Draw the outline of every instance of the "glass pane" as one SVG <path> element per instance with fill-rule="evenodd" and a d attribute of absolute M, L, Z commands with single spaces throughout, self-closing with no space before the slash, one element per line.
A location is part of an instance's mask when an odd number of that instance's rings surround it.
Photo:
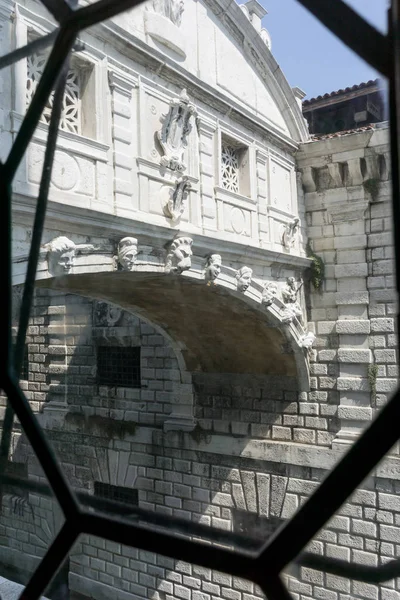
<path fill-rule="evenodd" d="M 55 538 L 64 522 L 63 515 L 45 476 L 33 452 L 30 444 L 17 419 L 12 430 L 12 441 L 9 459 L 1 463 L 0 476 L 1 510 L 0 515 L 0 593 L 3 598 L 18 598 L 23 588 L 27 583 Z M 47 597 L 53 600 L 60 600 L 59 589 L 65 578 L 65 572 L 61 571 L 56 577 L 48 591 Z M 4 404 L 4 395 L 0 400 Z"/>
<path fill-rule="evenodd" d="M 193 598 L 215 597 L 222 598 L 238 597 L 245 593 L 263 596 L 259 588 L 249 581 L 183 561 L 175 560 L 159 554 L 140 550 L 92 536 L 81 536 L 79 542 L 73 547 L 70 558 L 69 592 L 71 596 L 98 597 L 107 593 L 131 595 L 136 598 L 147 599 L 160 597 Z"/>

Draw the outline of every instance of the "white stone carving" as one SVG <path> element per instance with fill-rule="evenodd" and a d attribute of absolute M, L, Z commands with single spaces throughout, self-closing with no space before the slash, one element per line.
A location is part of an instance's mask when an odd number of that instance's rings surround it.
<path fill-rule="evenodd" d="M 238 153 L 236 149 L 229 145 L 223 144 L 221 148 L 221 184 L 223 188 L 236 193 L 239 193 L 239 166 Z"/>
<path fill-rule="evenodd" d="M 74 242 L 64 236 L 59 236 L 51 241 L 47 246 L 48 253 L 47 256 L 49 273 L 53 276 L 65 275 L 70 273 L 74 264 L 77 247 Z"/>
<path fill-rule="evenodd" d="M 303 280 L 301 280 L 297 286 L 296 281 L 294 277 L 288 277 L 285 285 L 282 290 L 282 296 L 283 300 L 292 313 L 301 320 L 302 318 L 302 309 L 298 301 L 298 294 L 300 290 L 303 285 Z"/>
<path fill-rule="evenodd" d="M 193 241 L 190 237 L 177 237 L 169 246 L 165 267 L 165 272 L 170 273 L 180 274 L 185 270 L 189 270 L 191 266 L 192 247 Z"/>
<path fill-rule="evenodd" d="M 278 287 L 276 283 L 274 282 L 269 282 L 265 284 L 262 294 L 262 299 L 261 301 L 264 306 L 267 307 L 271 306 L 273 304 L 274 300 L 277 295 L 278 291 Z"/>
<path fill-rule="evenodd" d="M 136 261 L 138 252 L 138 242 L 136 238 L 132 237 L 126 237 L 121 239 L 118 245 L 118 261 L 124 270 L 132 271 Z"/>
<path fill-rule="evenodd" d="M 197 115 L 197 111 L 194 105 L 190 100 L 184 88 L 178 98 L 171 101 L 169 112 L 162 118 L 163 124 L 161 131 L 156 134 L 165 155 L 161 159 L 161 165 L 175 171 L 182 172 L 187 168 L 183 161 L 183 154 L 184 150 L 187 145 L 187 137 L 191 130 L 191 123 L 192 117 Z"/>
<path fill-rule="evenodd" d="M 182 17 L 184 10 L 184 0 L 153 0 L 153 10 L 157 13 L 167 18 L 178 27 L 181 25 Z"/>
<path fill-rule="evenodd" d="M 312 347 L 314 343 L 316 338 L 314 333 L 310 331 L 304 335 L 300 338 L 299 343 L 300 346 L 305 349 L 310 350 Z"/>
<path fill-rule="evenodd" d="M 237 287 L 238 291 L 243 292 L 247 290 L 251 283 L 252 277 L 252 273 L 253 273 L 252 269 L 246 266 L 242 266 L 237 272 L 236 275 L 237 283 Z"/>
<path fill-rule="evenodd" d="M 64 95 L 59 127 L 60 129 L 74 133 L 81 134 L 80 98 L 81 92 L 81 76 L 79 70 L 71 66 L 68 72 Z M 36 90 L 47 60 L 47 54 L 43 52 L 33 54 L 27 57 L 27 81 L 26 96 L 27 104 L 29 104 Z M 41 121 L 49 124 L 53 105 L 54 91 L 50 96 L 41 117 Z"/>
<path fill-rule="evenodd" d="M 180 218 L 185 210 L 187 197 L 191 188 L 191 184 L 186 175 L 176 180 L 174 191 L 170 190 L 170 195 L 163 208 L 165 215 L 171 218 L 173 222 L 177 222 Z"/>
<path fill-rule="evenodd" d="M 284 225 L 284 229 L 282 237 L 282 243 L 285 248 L 289 250 L 293 247 L 295 243 L 299 225 L 300 220 L 297 217 L 288 223 Z"/>
<path fill-rule="evenodd" d="M 206 258 L 205 273 L 205 279 L 208 285 L 215 285 L 215 281 L 219 276 L 221 271 L 222 261 L 221 255 L 217 254 L 213 254 Z"/>

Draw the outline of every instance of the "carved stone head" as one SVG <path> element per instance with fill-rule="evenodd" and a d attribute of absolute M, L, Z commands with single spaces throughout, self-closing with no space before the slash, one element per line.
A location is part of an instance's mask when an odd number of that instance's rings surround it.
<path fill-rule="evenodd" d="M 190 237 L 179 237 L 174 240 L 169 247 L 165 267 L 167 273 L 172 272 L 180 275 L 184 270 L 189 270 L 191 266 L 192 247 L 193 241 Z"/>
<path fill-rule="evenodd" d="M 265 286 L 263 291 L 262 294 L 262 304 L 267 307 L 272 305 L 275 297 L 277 296 L 278 291 L 278 287 L 276 283 L 272 282 L 268 282 Z"/>
<path fill-rule="evenodd" d="M 206 258 L 205 274 L 205 278 L 208 283 L 212 282 L 216 280 L 220 274 L 221 271 L 222 261 L 221 255 L 217 254 L 213 254 Z"/>
<path fill-rule="evenodd" d="M 238 270 L 236 274 L 237 284 L 237 289 L 242 292 L 244 292 L 247 290 L 251 283 L 252 277 L 252 273 L 253 273 L 252 269 L 246 266 L 243 266 Z"/>
<path fill-rule="evenodd" d="M 118 260 L 123 269 L 130 271 L 132 270 L 137 258 L 138 250 L 138 242 L 136 238 L 130 237 L 126 237 L 121 239 L 118 245 Z"/>
<path fill-rule="evenodd" d="M 296 282 L 295 277 L 292 276 L 287 278 L 287 284 L 289 287 L 290 288 L 294 290 L 296 289 Z"/>
<path fill-rule="evenodd" d="M 59 236 L 51 241 L 48 245 L 48 272 L 53 276 L 67 275 L 72 269 L 74 264 L 76 251 L 76 247 L 75 243 L 64 236 Z"/>

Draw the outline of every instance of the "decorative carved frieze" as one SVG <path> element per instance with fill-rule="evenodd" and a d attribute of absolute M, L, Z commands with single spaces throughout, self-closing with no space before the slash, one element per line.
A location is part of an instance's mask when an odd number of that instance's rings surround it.
<path fill-rule="evenodd" d="M 190 100 L 184 88 L 179 97 L 179 98 L 171 100 L 169 112 L 163 118 L 163 125 L 161 130 L 157 135 L 160 144 L 164 154 L 160 161 L 162 166 L 169 168 L 174 171 L 182 172 L 187 168 L 183 161 L 183 156 L 184 150 L 187 145 L 187 139 L 192 127 L 191 123 L 192 117 L 197 115 L 197 111 L 194 105 Z"/>
<path fill-rule="evenodd" d="M 189 270 L 191 266 L 192 247 L 193 241 L 190 237 L 179 237 L 173 240 L 168 249 L 165 267 L 165 272 L 170 273 L 180 274 L 185 270 Z"/>
<path fill-rule="evenodd" d="M 252 277 L 252 273 L 253 273 L 252 269 L 246 266 L 242 266 L 236 273 L 237 285 L 237 290 L 244 293 L 247 290 L 251 283 Z"/>

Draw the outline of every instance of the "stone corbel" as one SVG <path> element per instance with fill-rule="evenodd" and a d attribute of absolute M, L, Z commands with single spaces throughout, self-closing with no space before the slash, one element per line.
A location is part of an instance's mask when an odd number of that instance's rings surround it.
<path fill-rule="evenodd" d="M 350 184 L 353 186 L 362 185 L 364 179 L 361 168 L 361 158 L 354 158 L 347 161 L 349 172 Z"/>
<path fill-rule="evenodd" d="M 310 167 L 305 167 L 301 170 L 302 174 L 302 181 L 304 189 L 306 193 L 316 192 L 317 189 L 315 177 L 315 172 L 314 168 Z"/>
<path fill-rule="evenodd" d="M 367 179 L 380 179 L 379 168 L 379 159 L 378 155 L 374 154 L 372 155 L 366 156 L 365 159 L 367 167 Z"/>
<path fill-rule="evenodd" d="M 338 188 L 343 187 L 344 183 L 342 177 L 341 167 L 339 163 L 328 163 L 328 169 L 331 177 L 334 183 L 334 186 Z"/>

